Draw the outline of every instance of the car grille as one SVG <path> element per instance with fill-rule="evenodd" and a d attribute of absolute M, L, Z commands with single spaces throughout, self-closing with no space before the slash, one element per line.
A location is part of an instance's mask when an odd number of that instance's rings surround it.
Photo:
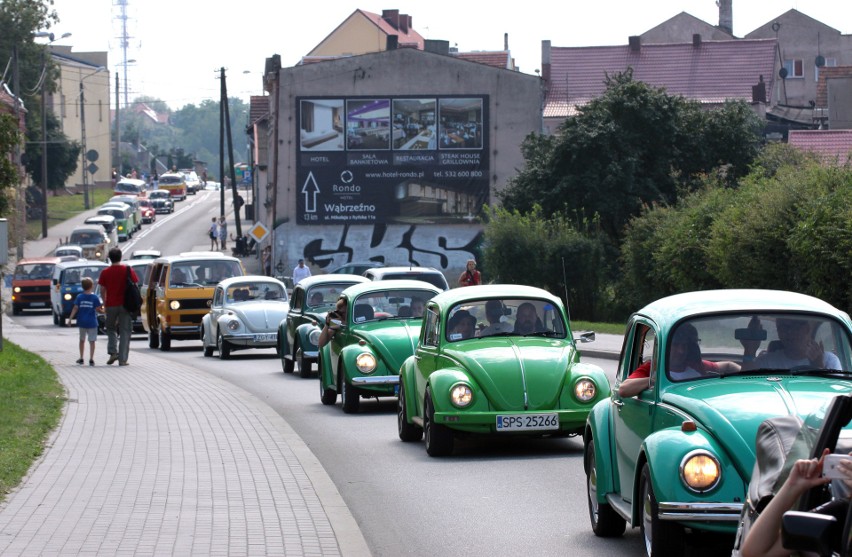
<path fill-rule="evenodd" d="M 180 305 L 182 310 L 209 310 L 210 306 L 210 298 L 203 298 L 201 299 L 180 299 Z"/>
<path fill-rule="evenodd" d="M 39 286 L 20 286 L 21 293 L 32 294 L 36 294 L 41 293 L 49 295 L 50 291 L 50 285 L 41 285 Z"/>

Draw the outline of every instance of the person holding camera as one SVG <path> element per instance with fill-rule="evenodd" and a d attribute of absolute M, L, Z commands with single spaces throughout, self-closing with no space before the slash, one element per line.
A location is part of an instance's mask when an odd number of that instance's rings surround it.
<path fill-rule="evenodd" d="M 335 310 L 328 313 L 317 344 L 319 349 L 322 349 L 326 344 L 332 340 L 339 330 L 340 324 L 346 318 L 347 304 L 346 298 L 341 296 L 337 300 Z"/>

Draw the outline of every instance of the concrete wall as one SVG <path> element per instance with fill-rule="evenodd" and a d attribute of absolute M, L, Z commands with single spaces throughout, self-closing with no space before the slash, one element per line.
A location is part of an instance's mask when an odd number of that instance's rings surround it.
<path fill-rule="evenodd" d="M 296 182 L 299 128 L 296 97 L 327 96 L 353 97 L 362 96 L 488 95 L 488 155 L 489 159 L 487 204 L 496 204 L 496 194 L 524 163 L 519 146 L 530 132 L 541 132 L 542 102 L 539 77 L 495 68 L 438 54 L 410 49 L 400 49 L 283 69 L 279 73 L 279 98 L 273 119 L 278 123 L 277 167 L 271 147 L 268 189 L 258 193 L 268 204 L 259 206 L 258 217 L 266 224 L 274 222 L 273 265 L 281 263 L 289 272 L 303 256 L 316 275 L 348 261 L 359 261 L 378 258 L 386 263 L 433 266 L 444 271 L 450 283 L 454 284 L 481 237 L 482 227 L 474 218 L 459 224 L 416 222 L 383 224 L 297 225 L 296 205 L 301 185 Z M 271 132 L 268 139 L 274 144 L 275 133 Z M 271 100 L 274 106 L 276 95 L 273 89 Z M 277 171 L 277 190 L 273 186 Z"/>

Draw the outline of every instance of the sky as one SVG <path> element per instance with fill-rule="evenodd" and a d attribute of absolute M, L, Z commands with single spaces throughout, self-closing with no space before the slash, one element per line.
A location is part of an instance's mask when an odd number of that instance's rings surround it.
<path fill-rule="evenodd" d="M 503 50 L 506 33 L 510 50 L 520 71 L 531 74 L 540 68 L 542 39 L 560 47 L 626 44 L 630 35 L 639 35 L 683 11 L 714 25 L 718 23 L 718 9 L 715 0 L 526 0 L 512 4 L 523 8 L 505 9 L 510 3 L 480 0 L 364 1 L 324 0 L 320 2 L 296 2 L 277 0 L 241 0 L 234 2 L 199 0 L 127 0 L 127 97 L 131 100 L 142 95 L 163 99 L 172 110 L 208 99 L 218 100 L 220 92 L 219 69 L 225 67 L 228 95 L 248 100 L 251 95 L 263 95 L 262 78 L 266 58 L 279 53 L 284 67 L 294 65 L 357 9 L 379 14 L 386 9 L 394 9 L 411 16 L 414 29 L 427 39 L 446 40 L 462 52 Z M 55 43 L 73 47 L 74 52 L 109 51 L 109 71 L 119 71 L 122 106 L 125 92 L 121 24 L 117 0 L 53 0 L 60 22 L 50 29 L 57 36 L 71 32 L 72 36 Z M 733 35 L 740 37 L 794 8 L 846 34 L 852 33 L 852 0 L 733 0 Z"/>

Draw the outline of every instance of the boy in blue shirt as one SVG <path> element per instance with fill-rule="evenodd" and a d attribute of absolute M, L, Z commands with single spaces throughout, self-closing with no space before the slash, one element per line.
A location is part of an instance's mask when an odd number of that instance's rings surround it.
<path fill-rule="evenodd" d="M 69 319 L 73 320 L 76 315 L 79 332 L 79 344 L 80 358 L 75 362 L 81 366 L 84 362 L 84 350 L 87 337 L 90 344 L 90 354 L 89 365 L 94 366 L 94 355 L 98 329 L 97 313 L 104 313 L 103 301 L 93 293 L 94 280 L 85 276 L 81 281 L 84 292 L 78 295 L 74 303 Z"/>

